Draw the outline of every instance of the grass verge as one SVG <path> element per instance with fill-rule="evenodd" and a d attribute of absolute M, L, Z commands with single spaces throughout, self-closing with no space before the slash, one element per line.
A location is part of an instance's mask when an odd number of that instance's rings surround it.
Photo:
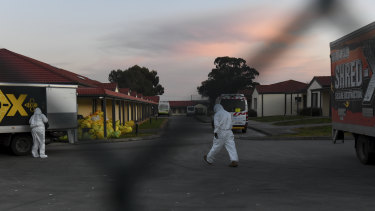
<path fill-rule="evenodd" d="M 294 120 L 298 120 L 306 118 L 311 118 L 307 116 L 268 116 L 266 117 L 249 117 L 249 120 L 257 121 L 262 122 L 276 122 L 281 121 Z"/>
<path fill-rule="evenodd" d="M 157 118 L 159 119 L 152 118 L 151 122 L 149 121 L 147 121 L 143 122 L 140 126 L 139 124 L 139 129 L 159 129 L 166 120 L 167 122 L 167 119 L 163 118 Z"/>
<path fill-rule="evenodd" d="M 307 127 L 297 128 L 293 130 L 297 132 L 292 134 L 286 134 L 282 136 L 285 137 L 314 137 L 331 136 L 332 134 L 332 128 L 333 127 L 330 125 L 325 126 Z"/>
<path fill-rule="evenodd" d="M 274 125 L 283 126 L 296 125 L 313 124 L 317 124 L 330 123 L 333 121 L 329 118 L 323 117 L 325 118 L 320 118 L 306 119 L 290 120 L 292 121 L 278 122 L 274 123 Z"/>
<path fill-rule="evenodd" d="M 139 129 L 138 134 L 135 133 L 135 129 L 134 127 L 132 133 L 125 134 L 119 137 L 122 138 L 126 138 L 143 137 L 157 134 L 158 131 L 167 120 L 168 119 L 162 118 L 158 118 L 157 121 L 154 117 L 151 121 L 146 121 L 139 125 Z"/>

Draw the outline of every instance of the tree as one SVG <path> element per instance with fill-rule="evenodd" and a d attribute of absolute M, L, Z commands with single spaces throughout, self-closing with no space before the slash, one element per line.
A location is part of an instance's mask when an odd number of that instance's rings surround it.
<path fill-rule="evenodd" d="M 110 73 L 108 78 L 110 82 L 114 82 L 118 83 L 119 88 L 129 88 L 134 91 L 141 93 L 145 96 L 149 96 L 162 95 L 164 92 L 164 87 L 159 84 L 159 78 L 157 75 L 157 71 L 153 70 L 151 71 L 147 68 L 136 65 L 131 67 L 124 71 L 119 69 L 118 71 L 112 70 Z"/>
<path fill-rule="evenodd" d="M 245 60 L 241 58 L 225 57 L 219 57 L 215 59 L 214 63 L 216 67 L 208 74 L 208 79 L 202 82 L 201 86 L 197 87 L 198 92 L 203 96 L 209 97 L 211 104 L 213 104 L 216 98 L 221 94 L 227 93 L 228 94 L 232 93 L 236 93 L 241 90 L 253 88 L 257 83 L 253 81 L 259 74 L 256 69 L 252 68 L 247 65 Z"/>

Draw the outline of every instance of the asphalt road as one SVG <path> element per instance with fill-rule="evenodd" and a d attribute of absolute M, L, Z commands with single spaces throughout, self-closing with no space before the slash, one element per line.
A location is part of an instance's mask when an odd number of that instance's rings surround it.
<path fill-rule="evenodd" d="M 333 145 L 330 141 L 289 140 L 236 140 L 241 165 L 237 168 L 228 167 L 229 162 L 227 153 L 223 150 L 217 158 L 215 165 L 207 166 L 201 157 L 210 150 L 212 138 L 210 124 L 201 123 L 192 118 L 182 117 L 171 117 L 163 137 L 154 140 L 114 143 L 69 145 L 65 144 L 53 144 L 47 146 L 48 159 L 35 159 L 30 156 L 24 157 L 12 156 L 4 152 L 0 153 L 0 210 L 10 210 L 14 211 L 27 210 L 200 210 L 373 210 L 375 206 L 374 194 L 375 190 L 374 178 L 375 166 L 361 165 L 354 155 L 353 141 L 348 141 L 344 144 Z"/>

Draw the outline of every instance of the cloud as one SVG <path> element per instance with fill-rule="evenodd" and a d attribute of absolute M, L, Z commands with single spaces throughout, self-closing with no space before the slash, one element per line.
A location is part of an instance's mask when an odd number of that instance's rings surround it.
<path fill-rule="evenodd" d="M 313 52 L 309 49 L 317 46 L 316 37 L 307 33 L 300 34 L 307 31 L 304 20 L 294 20 L 295 16 L 284 13 L 287 11 L 267 6 L 247 8 L 207 14 L 202 14 L 186 17 L 174 17 L 167 20 L 153 20 L 140 22 L 136 25 L 123 25 L 118 27 L 124 29 L 110 33 L 101 40 L 102 48 L 112 54 L 122 55 L 122 63 L 139 62 L 150 69 L 156 69 L 168 94 L 187 93 L 199 86 L 201 81 L 205 80 L 208 74 L 213 67 L 213 62 L 216 57 L 225 56 L 240 57 L 246 59 L 249 65 L 256 68 L 260 73 L 258 80 L 262 83 L 273 82 L 295 78 L 304 81 L 310 80 L 315 75 L 327 75 L 323 69 L 326 64 L 319 53 Z M 321 43 L 317 49 L 328 53 L 327 49 L 320 49 Z M 314 65 L 311 61 L 320 61 Z M 155 68 L 149 68 L 152 64 Z"/>
<path fill-rule="evenodd" d="M 120 30 L 109 35 L 103 39 L 103 49 L 112 50 L 130 55 L 141 55 L 145 56 L 174 54 L 176 49 L 178 50 L 197 47 L 201 49 L 203 45 L 207 44 L 211 48 L 221 45 L 223 46 L 241 42 L 246 43 L 250 43 L 261 38 L 266 33 L 272 34 L 272 28 L 266 30 L 264 26 L 264 21 L 259 21 L 255 19 L 257 10 L 245 9 L 206 15 L 201 14 L 193 17 L 180 17 L 176 19 L 165 20 L 142 22 L 132 26 L 119 26 L 125 30 Z M 272 17 L 269 17 L 266 21 L 270 21 Z M 191 53 L 197 53 L 193 49 Z"/>

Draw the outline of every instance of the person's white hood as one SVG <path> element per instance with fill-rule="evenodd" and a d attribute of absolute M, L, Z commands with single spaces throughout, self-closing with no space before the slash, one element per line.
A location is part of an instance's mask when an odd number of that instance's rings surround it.
<path fill-rule="evenodd" d="M 224 109 L 221 104 L 215 104 L 214 108 L 214 112 L 216 113 Z"/>
<path fill-rule="evenodd" d="M 39 115 L 37 114 L 42 114 L 41 110 L 39 109 L 41 108 L 36 108 L 34 112 L 34 114 Z"/>
<path fill-rule="evenodd" d="M 34 110 L 34 114 L 31 117 L 29 121 L 30 124 L 32 128 L 36 126 L 44 126 L 44 123 L 48 121 L 48 120 L 45 116 L 40 109 L 41 108 L 37 108 Z"/>

